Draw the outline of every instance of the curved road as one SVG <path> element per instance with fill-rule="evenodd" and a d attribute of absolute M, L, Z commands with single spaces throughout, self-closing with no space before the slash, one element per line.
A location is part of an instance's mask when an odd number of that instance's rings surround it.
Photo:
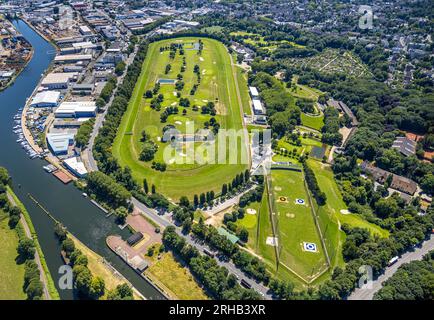
<path fill-rule="evenodd" d="M 423 256 L 434 249 L 434 235 L 431 235 L 429 240 L 427 240 L 423 243 L 421 247 L 418 247 L 413 251 L 403 254 L 395 264 L 391 266 L 386 268 L 383 274 L 373 281 L 371 288 L 357 288 L 348 298 L 348 300 L 372 300 L 375 293 L 381 289 L 383 282 L 390 278 L 397 270 L 400 266 L 406 263 L 416 260 L 422 260 Z"/>

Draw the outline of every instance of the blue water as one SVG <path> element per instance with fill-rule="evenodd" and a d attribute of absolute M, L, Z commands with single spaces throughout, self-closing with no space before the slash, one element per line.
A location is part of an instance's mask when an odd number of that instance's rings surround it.
<path fill-rule="evenodd" d="M 174 84 L 176 81 L 177 80 L 169 79 L 158 79 L 158 82 L 161 84 Z"/>

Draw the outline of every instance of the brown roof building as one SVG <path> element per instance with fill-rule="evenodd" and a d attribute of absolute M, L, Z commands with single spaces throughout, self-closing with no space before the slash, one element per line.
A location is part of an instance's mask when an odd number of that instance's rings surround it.
<path fill-rule="evenodd" d="M 372 176 L 378 183 L 384 184 L 389 176 L 392 175 L 392 180 L 390 186 L 391 188 L 402 192 L 410 195 L 414 195 L 418 187 L 417 183 L 412 180 L 402 176 L 397 175 L 372 165 L 368 161 L 364 161 L 361 165 L 362 170 L 372 175 Z"/>

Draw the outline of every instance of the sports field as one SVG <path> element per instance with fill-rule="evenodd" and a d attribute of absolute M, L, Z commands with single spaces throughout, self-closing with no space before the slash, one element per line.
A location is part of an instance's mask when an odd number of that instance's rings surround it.
<path fill-rule="evenodd" d="M 223 129 L 233 129 L 238 130 L 243 128 L 242 115 L 243 104 L 239 90 L 240 86 L 236 81 L 236 70 L 224 45 L 216 40 L 201 38 L 176 38 L 150 43 L 147 56 L 143 64 L 142 71 L 135 88 L 126 113 L 123 119 L 113 146 L 113 153 L 121 165 L 131 168 L 133 176 L 140 183 L 145 177 L 149 184 L 155 184 L 157 191 L 177 201 L 183 194 L 192 198 L 194 194 L 210 191 L 220 192 L 222 184 L 229 182 L 239 173 L 248 168 L 248 164 L 240 164 L 212 164 L 195 162 L 189 163 L 193 158 L 186 150 L 186 144 L 193 144 L 194 152 L 202 152 L 204 160 L 211 160 L 211 155 L 204 151 L 204 145 L 212 146 L 214 142 L 189 142 L 180 147 L 172 147 L 170 142 L 162 142 L 163 129 L 169 125 L 177 129 L 181 136 L 186 136 L 187 125 L 194 124 L 194 133 L 209 126 L 212 117 Z M 148 136 L 148 141 L 159 147 L 152 160 L 141 161 L 140 156 L 145 144 L 142 140 L 143 130 Z M 245 135 L 240 135 L 238 139 L 238 148 L 230 148 L 230 152 L 235 152 L 239 160 L 243 156 L 248 158 Z M 162 79 L 177 83 L 161 83 L 158 92 L 151 98 L 145 98 L 145 92 L 154 88 L 157 82 Z M 151 101 L 160 93 L 164 97 L 159 108 L 151 108 Z M 153 161 L 167 164 L 166 171 L 162 172 L 152 168 Z M 170 113 L 165 121 L 161 120 L 162 113 L 176 108 L 178 112 Z M 210 102 L 214 104 L 215 116 L 205 112 Z M 181 106 L 181 98 L 187 98 L 191 104 L 187 107 Z M 176 45 L 178 49 L 174 56 L 168 48 L 172 45 Z M 216 150 L 222 139 L 217 139 L 214 143 Z M 198 89 L 191 95 L 191 90 L 196 83 Z M 176 87 L 179 82 L 184 82 L 184 88 Z M 167 65 L 172 66 L 167 73 Z M 225 149 L 229 152 L 229 142 Z M 200 42 L 204 47 L 199 50 Z"/>
<path fill-rule="evenodd" d="M 271 184 L 274 201 L 278 224 L 279 233 L 280 263 L 300 276 L 307 282 L 311 281 L 322 272 L 327 269 L 325 253 L 321 243 L 321 239 L 316 228 L 308 193 L 305 187 L 303 173 L 290 170 L 282 170 L 279 169 L 271 171 Z"/>

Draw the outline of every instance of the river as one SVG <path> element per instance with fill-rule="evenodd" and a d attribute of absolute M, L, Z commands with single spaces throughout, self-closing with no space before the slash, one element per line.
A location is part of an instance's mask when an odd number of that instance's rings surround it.
<path fill-rule="evenodd" d="M 0 166 L 6 167 L 12 178 L 14 190 L 29 211 L 48 265 L 56 286 L 61 275 L 57 272 L 63 262 L 60 256 L 60 246 L 53 233 L 54 223 L 27 195 L 30 194 L 72 233 L 88 247 L 102 256 L 108 261 L 120 272 L 148 299 L 163 299 L 162 295 L 128 266 L 106 246 L 105 240 L 108 235 L 118 234 L 126 238 L 130 233 L 126 230 L 120 230 L 112 218 L 105 218 L 105 214 L 88 200 L 82 196 L 80 191 L 71 184 L 65 186 L 53 176 L 45 172 L 42 167 L 47 164 L 43 159 L 30 160 L 27 154 L 16 141 L 17 137 L 12 131 L 14 124 L 13 117 L 23 106 L 54 57 L 52 53 L 54 48 L 23 21 L 15 20 L 13 24 L 31 44 L 34 50 L 33 58 L 11 86 L 0 93 Z M 74 293 L 70 290 L 62 290 L 58 289 L 61 299 L 74 299 Z"/>

